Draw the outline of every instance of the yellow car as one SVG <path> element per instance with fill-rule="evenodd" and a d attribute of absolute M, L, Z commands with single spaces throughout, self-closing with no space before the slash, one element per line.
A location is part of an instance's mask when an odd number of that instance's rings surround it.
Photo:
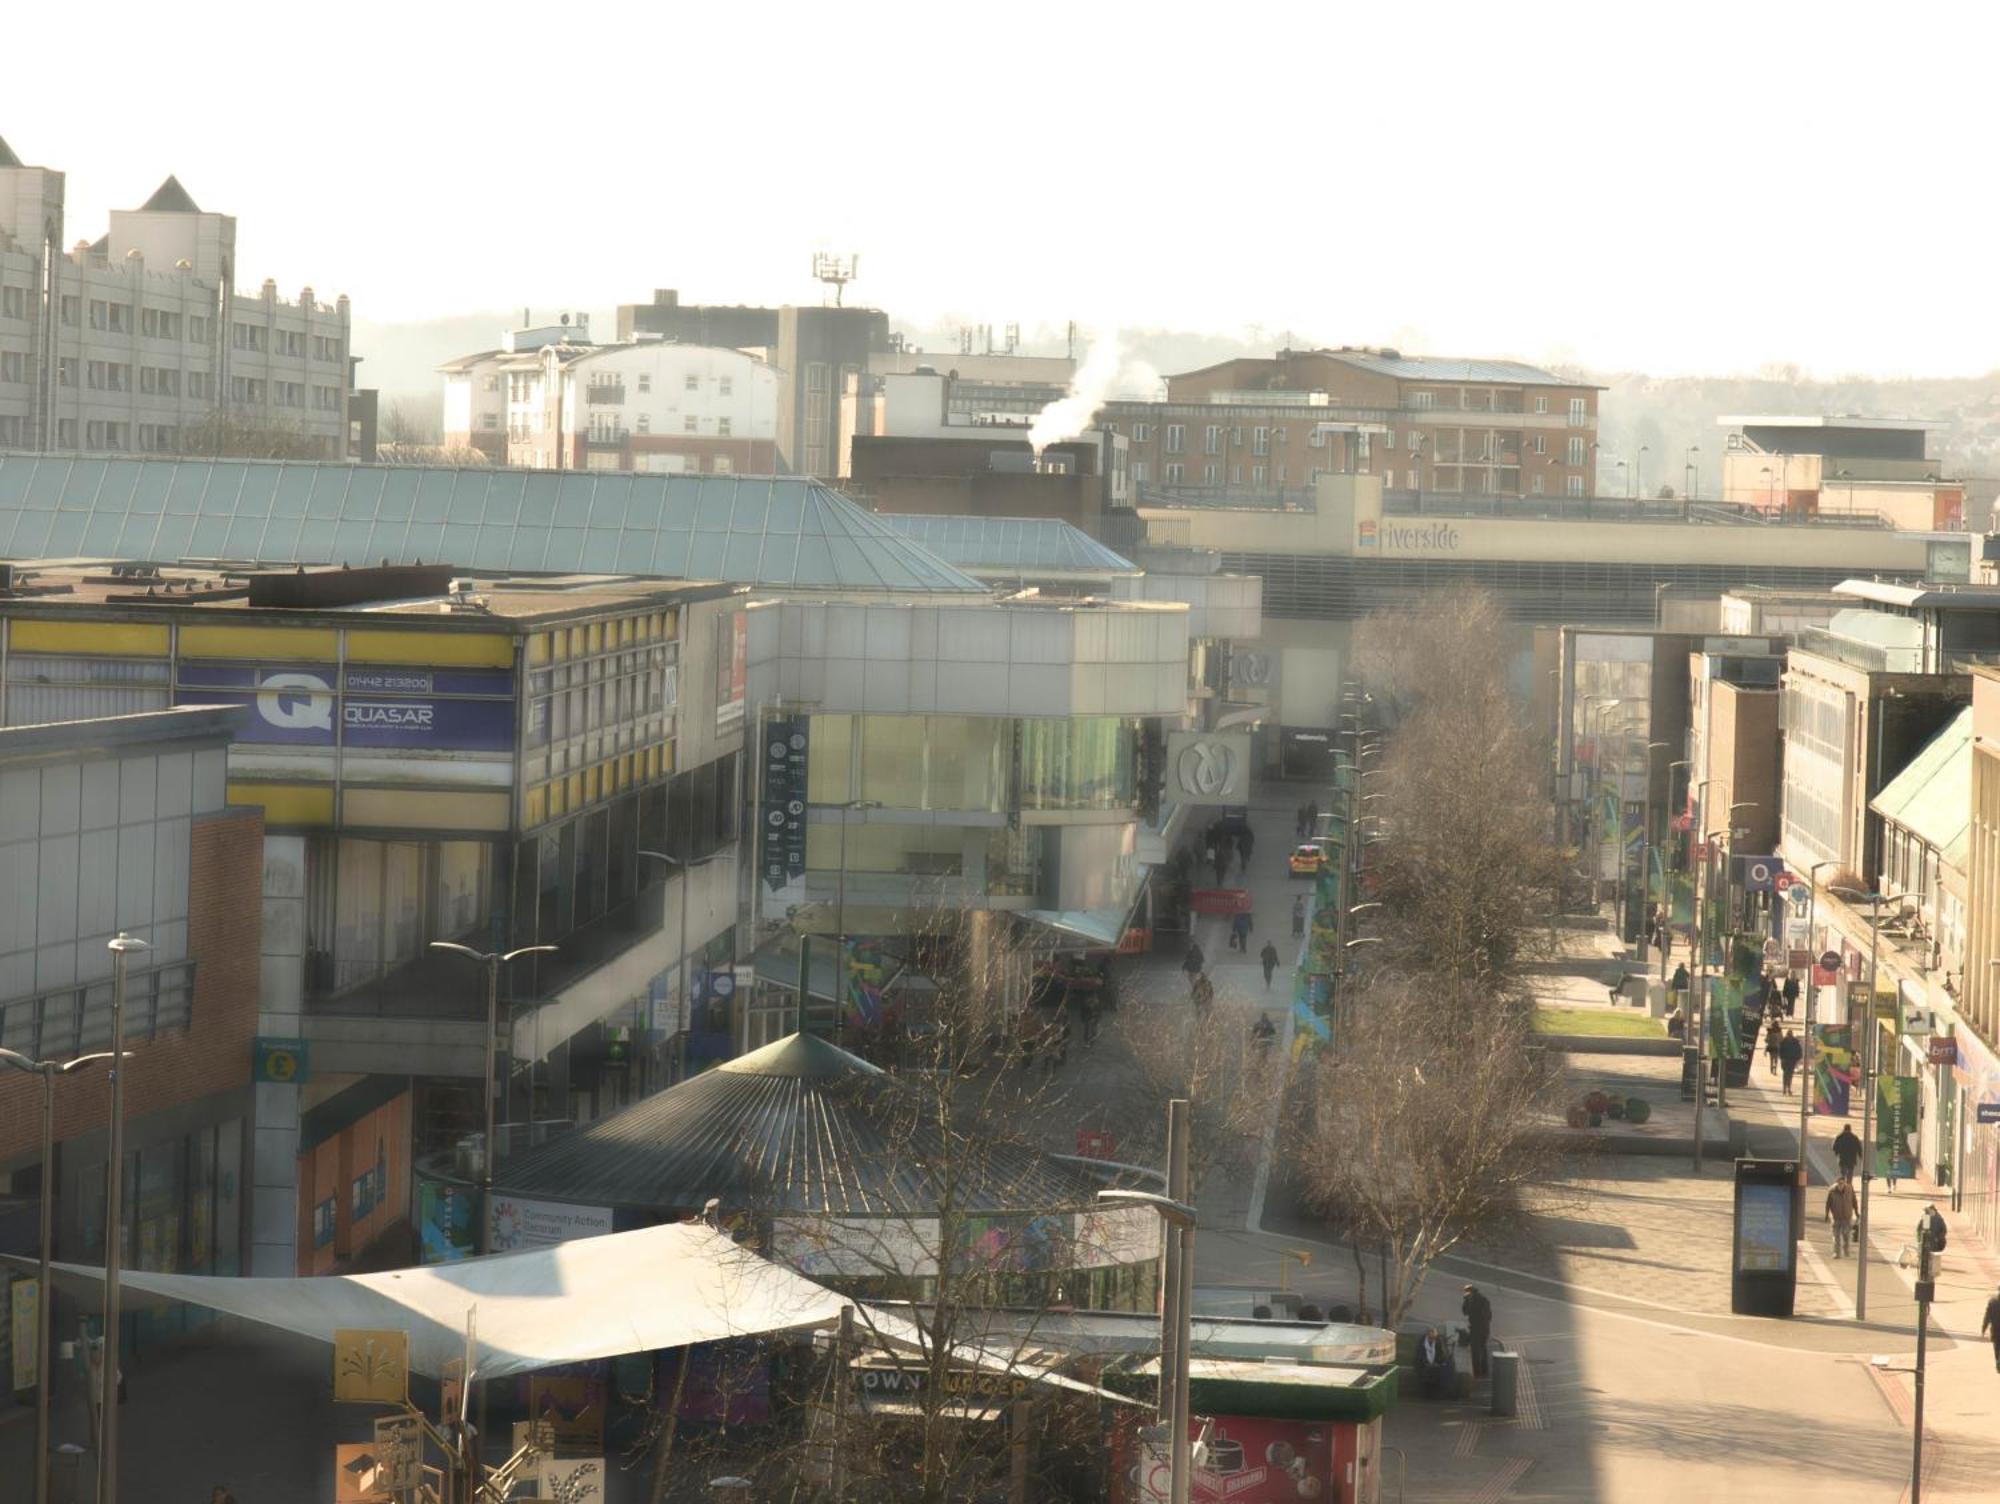
<path fill-rule="evenodd" d="M 1308 843 L 1296 846 L 1288 859 L 1289 873 L 1295 877 L 1316 877 L 1326 861 L 1326 854 L 1320 846 Z"/>

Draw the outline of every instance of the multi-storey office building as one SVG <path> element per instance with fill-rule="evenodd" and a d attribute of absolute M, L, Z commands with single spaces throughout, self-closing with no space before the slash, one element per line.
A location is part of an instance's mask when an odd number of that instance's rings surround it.
<path fill-rule="evenodd" d="M 137 210 L 112 211 L 108 233 L 64 252 L 64 174 L 25 165 L 0 141 L 0 448 L 106 452 L 213 452 L 254 444 L 340 459 L 349 452 L 350 316 L 345 296 L 326 306 L 309 287 L 287 302 L 268 279 L 254 296 L 238 292 L 234 216 L 203 211 L 172 176 Z"/>
<path fill-rule="evenodd" d="M 46 681 L 16 697 L 19 723 L 0 731 L 0 866 L 7 888 L 0 910 L 0 1043 L 35 1060 L 61 1061 L 110 1047 L 112 938 L 124 931 L 150 946 L 128 959 L 124 1257 L 129 1268 L 236 1275 L 247 1267 L 253 1221 L 266 1211 L 253 1200 L 254 1044 L 258 1029 L 263 830 L 258 810 L 229 801 L 225 757 L 240 711 L 218 708 L 164 709 L 100 720 Z M 100 1065 L 56 1080 L 54 1106 L 57 1257 L 88 1264 L 104 1258 L 108 1086 Z M 0 1077 L 0 1172 L 19 1196 L 39 1185 L 42 1083 L 10 1070 Z M 177 1308 L 129 1318 L 157 1331 L 204 1317 Z M 24 1218 L 11 1254 L 34 1251 L 34 1220 Z"/>
<path fill-rule="evenodd" d="M 366 1241 L 387 1234 L 374 1184 L 396 1185 L 400 1152 L 454 1142 L 478 1122 L 479 979 L 425 948 L 439 938 L 481 947 L 555 942 L 561 954 L 517 965 L 503 983 L 516 1014 L 508 1121 L 587 1119 L 671 1074 L 675 1039 L 690 1060 L 728 1052 L 751 1034 L 749 1011 L 705 1007 L 705 977 L 750 947 L 735 935 L 739 752 L 746 727 L 811 703 L 815 748 L 794 927 L 832 929 L 845 821 L 852 932 L 889 936 L 908 904 L 1097 913 L 1118 924 L 1139 883 L 1142 747 L 1189 712 L 1187 606 L 1009 599 L 824 487 L 795 479 L 0 458 L 0 546 L 29 557 L 207 561 L 148 576 L 52 565 L 0 606 L 0 650 L 17 673 L 0 712 L 46 719 L 51 694 L 94 714 L 178 702 L 247 704 L 253 712 L 231 755 L 231 799 L 263 808 L 268 825 L 263 1033 L 306 1040 L 325 1100 L 260 1097 L 258 1191 L 282 1208 L 258 1229 L 259 1266 L 274 1271 L 375 1257 Z M 687 575 L 734 578 L 764 603 L 748 614 L 730 587 L 687 585 Z M 668 882 L 646 850 L 702 865 Z M 774 1030 L 797 1013 L 786 1006 L 754 1022 Z M 795 905 L 772 894 L 767 918 Z"/>
<path fill-rule="evenodd" d="M 1240 358 L 1168 378 L 1164 403 L 1112 403 L 1104 415 L 1131 439 L 1135 481 L 1142 488 L 1216 498 L 1255 496 L 1304 498 L 1320 472 L 1380 475 L 1385 491 L 1448 497 L 1582 497 L 1596 493 L 1598 388 L 1517 362 L 1444 359 L 1349 347 L 1336 350 L 1280 351 L 1271 358 Z"/>
<path fill-rule="evenodd" d="M 647 336 L 631 344 L 601 345 L 555 341 L 467 356 L 442 366 L 445 444 L 485 453 L 496 462 L 530 468 L 639 470 L 657 473 L 768 474 L 774 472 L 779 373 L 764 361 L 738 350 L 678 344 Z"/>

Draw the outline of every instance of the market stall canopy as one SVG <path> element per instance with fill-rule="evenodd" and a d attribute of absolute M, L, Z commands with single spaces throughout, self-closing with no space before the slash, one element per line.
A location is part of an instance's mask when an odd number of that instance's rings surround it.
<path fill-rule="evenodd" d="M 517 1195 L 596 1205 L 690 1212 L 716 1197 L 727 1212 L 749 1210 L 843 1217 L 934 1217 L 947 1189 L 961 1212 L 983 1215 L 1019 1211 L 1038 1213 L 1092 1206 L 1103 1179 L 1020 1143 L 953 1136 L 923 1092 L 815 1035 L 795 1034 L 691 1078 L 498 1166 L 500 1189 Z"/>
<path fill-rule="evenodd" d="M 830 1326 L 852 1300 L 748 1251 L 705 1223 L 684 1222 L 433 1266 L 365 1274 L 300 1278 L 217 1277 L 123 1270 L 119 1278 L 129 1306 L 138 1298 L 198 1305 L 332 1344 L 337 1330 L 403 1330 L 409 1334 L 411 1371 L 442 1379 L 446 1363 L 465 1356 L 468 1313 L 475 1313 L 475 1369 L 482 1378 L 502 1377 L 558 1364 Z M 965 1346 L 954 1354 L 961 1363 L 1109 1398 L 1092 1387 L 986 1347 Z M 922 1334 L 905 1317 L 861 1307 L 859 1326 L 890 1346 L 922 1351 Z M 52 1267 L 65 1288 L 94 1298 L 102 1287 L 102 1268 L 61 1263 Z M 3 1263 L 26 1273 L 35 1269 L 34 1260 L 9 1256 Z"/>

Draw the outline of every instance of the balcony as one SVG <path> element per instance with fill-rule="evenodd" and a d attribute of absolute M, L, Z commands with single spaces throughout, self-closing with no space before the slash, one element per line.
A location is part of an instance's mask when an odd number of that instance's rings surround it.
<path fill-rule="evenodd" d="M 592 384 L 584 389 L 586 403 L 594 405 L 606 404 L 611 405 L 623 404 L 626 399 L 626 389 L 623 384 Z"/>
<path fill-rule="evenodd" d="M 592 428 L 587 432 L 585 440 L 587 447 L 598 448 L 611 448 L 623 446 L 629 438 L 629 431 L 621 426 L 617 428 Z"/>
<path fill-rule="evenodd" d="M 109 977 L 0 1004 L 0 1045 L 37 1060 L 66 1059 L 85 1052 L 107 1049 L 111 1040 L 112 985 Z M 187 1028 L 190 1020 L 195 967 L 192 960 L 180 960 L 128 973 L 125 1027 L 126 1041 L 146 1041 Z"/>

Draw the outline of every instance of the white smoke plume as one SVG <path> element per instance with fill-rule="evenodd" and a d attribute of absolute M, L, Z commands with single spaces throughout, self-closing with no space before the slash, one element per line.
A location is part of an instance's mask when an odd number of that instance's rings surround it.
<path fill-rule="evenodd" d="M 1028 438 L 1037 458 L 1049 444 L 1080 436 L 1087 429 L 1116 382 L 1121 368 L 1121 353 L 1116 332 L 1108 332 L 1094 339 L 1085 359 L 1072 378 L 1067 394 L 1042 409 L 1035 417 Z"/>

